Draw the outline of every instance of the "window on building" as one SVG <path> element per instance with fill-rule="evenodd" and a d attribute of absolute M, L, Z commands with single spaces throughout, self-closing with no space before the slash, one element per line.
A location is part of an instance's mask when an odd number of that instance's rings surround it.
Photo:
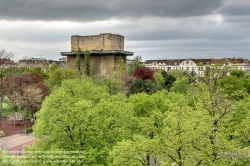
<path fill-rule="evenodd" d="M 186 64 L 189 64 L 189 61 L 186 61 Z"/>

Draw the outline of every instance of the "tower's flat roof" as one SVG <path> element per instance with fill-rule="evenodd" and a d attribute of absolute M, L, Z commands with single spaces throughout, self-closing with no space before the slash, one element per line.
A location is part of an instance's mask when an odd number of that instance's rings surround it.
<path fill-rule="evenodd" d="M 123 35 L 112 33 L 100 33 L 99 35 L 83 35 L 85 36 L 77 35 L 77 34 L 70 36 L 73 37 L 91 37 L 92 36 L 92 37 L 96 36 L 105 35 L 115 35 L 125 37 Z"/>

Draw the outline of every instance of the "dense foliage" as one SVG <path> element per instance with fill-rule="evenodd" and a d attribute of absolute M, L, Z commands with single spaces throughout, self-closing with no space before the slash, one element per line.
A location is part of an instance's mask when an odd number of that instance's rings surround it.
<path fill-rule="evenodd" d="M 81 73 L 81 67 L 80 63 L 81 59 L 81 52 L 82 52 L 80 47 L 79 46 L 78 51 L 76 57 L 75 68 L 77 72 Z"/>
<path fill-rule="evenodd" d="M 143 80 L 150 80 L 155 81 L 155 79 L 153 75 L 154 75 L 154 71 L 147 67 L 143 66 L 140 66 L 136 67 L 133 73 L 133 77 L 142 79 Z"/>
<path fill-rule="evenodd" d="M 87 49 L 84 55 L 84 72 L 85 76 L 90 76 L 90 54 L 88 50 Z"/>
<path fill-rule="evenodd" d="M 25 73 L 17 75 L 13 75 L 7 78 L 6 83 L 6 87 L 8 90 L 6 94 L 5 102 L 12 108 L 17 112 L 18 108 L 22 109 L 26 108 L 28 112 L 32 114 L 32 115 L 41 108 L 42 101 L 43 101 L 46 96 L 48 96 L 50 91 L 48 87 L 44 83 L 44 78 L 38 74 L 26 73 Z"/>
<path fill-rule="evenodd" d="M 136 56 L 136 58 L 135 56 L 133 60 L 131 60 L 131 61 L 128 65 L 128 75 L 133 75 L 135 69 L 139 66 L 141 66 L 142 59 L 141 56 Z"/>
<path fill-rule="evenodd" d="M 30 159 L 49 158 L 52 166 L 59 159 L 61 165 L 130 165 L 134 166 L 165 165 L 249 165 L 250 132 L 250 102 L 249 89 L 250 85 L 249 76 L 244 73 L 228 68 L 216 68 L 206 73 L 206 77 L 195 77 L 189 73 L 173 72 L 150 72 L 135 74 L 138 78 L 122 75 L 118 73 L 105 77 L 98 76 L 94 77 L 67 78 L 63 77 L 58 85 L 45 100 L 40 111 L 36 113 L 37 120 L 33 128 L 34 134 L 38 139 L 35 146 L 27 148 L 31 153 L 24 160 Z M 34 153 L 38 151 L 47 152 L 60 151 L 65 153 L 51 159 L 51 153 Z M 40 159 L 39 165 L 49 165 Z M 129 95 L 126 95 L 126 88 L 129 84 Z M 51 73 L 59 69 L 54 69 L 48 76 L 52 79 Z M 140 79 L 141 74 L 146 80 Z M 72 154 L 72 150 L 79 153 Z M 32 165 L 30 162 L 24 165 Z M 66 161 L 62 162 L 67 157 Z"/>

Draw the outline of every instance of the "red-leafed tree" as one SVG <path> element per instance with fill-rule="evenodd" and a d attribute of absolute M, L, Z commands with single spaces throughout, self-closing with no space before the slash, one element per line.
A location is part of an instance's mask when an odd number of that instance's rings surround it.
<path fill-rule="evenodd" d="M 7 83 L 6 86 L 9 90 L 7 94 L 5 95 L 7 96 L 6 100 L 5 100 L 8 105 L 16 111 L 20 108 L 22 109 L 26 108 L 28 112 L 33 114 L 38 110 L 40 109 L 42 102 L 45 98 L 47 96 L 48 96 L 50 91 L 48 87 L 44 83 L 44 78 L 38 74 L 26 73 L 25 74 L 15 75 L 12 76 L 7 79 Z"/>
<path fill-rule="evenodd" d="M 139 66 L 134 70 L 133 77 L 140 78 L 143 80 L 150 80 L 155 81 L 155 78 L 153 77 L 154 71 L 147 67 L 143 66 Z"/>
<path fill-rule="evenodd" d="M 124 83 L 126 87 L 126 95 L 129 96 L 130 86 L 134 79 L 135 81 L 136 78 L 129 75 L 123 75 L 121 78 L 121 79 Z"/>
<path fill-rule="evenodd" d="M 8 89 L 6 87 L 6 82 L 9 77 L 15 73 L 16 65 L 16 63 L 14 62 L 16 55 L 15 57 L 15 53 L 9 52 L 4 49 L 1 49 L 0 52 L 0 126 L 2 126 L 2 108 L 6 94 L 8 91 Z"/>
<path fill-rule="evenodd" d="M 22 74 L 20 75 L 14 75 L 9 77 L 6 81 L 6 89 L 8 89 L 7 93 L 6 94 L 5 102 L 12 108 L 13 108 L 16 113 L 17 111 L 20 106 L 20 100 L 24 92 L 24 88 L 29 84 L 32 83 L 32 79 L 29 77 L 27 77 Z"/>

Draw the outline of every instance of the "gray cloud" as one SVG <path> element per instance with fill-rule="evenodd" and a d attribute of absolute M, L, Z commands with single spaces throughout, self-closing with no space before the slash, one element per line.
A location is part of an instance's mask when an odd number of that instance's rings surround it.
<path fill-rule="evenodd" d="M 223 14 L 223 15 L 238 16 L 250 15 L 250 1 L 248 0 L 222 0 L 222 4 L 219 10 L 219 12 Z"/>
<path fill-rule="evenodd" d="M 83 21 L 104 20 L 112 18 L 138 18 L 151 16 L 164 17 L 177 17 L 200 16 L 213 13 L 220 5 L 220 0 L 153 0 L 138 0 L 134 1 L 114 0 L 104 0 L 106 1 L 94 0 L 89 1 L 87 0 L 76 0 L 72 1 L 64 0 L 13 0 L 9 1 L 0 1 L 0 19 L 15 20 L 19 19 L 22 20 L 68 20 Z"/>
<path fill-rule="evenodd" d="M 67 0 L 56 0 L 52 1 L 46 0 L 8 0 L 0 2 L 0 24 L 5 26 L 0 26 L 0 42 L 1 48 L 5 48 L 10 51 L 15 52 L 21 56 L 26 55 L 30 56 L 43 55 L 49 59 L 59 59 L 61 51 L 70 51 L 70 36 L 75 34 L 82 35 L 96 35 L 102 33 L 118 33 L 125 36 L 125 50 L 132 51 L 137 55 L 141 55 L 144 60 L 149 59 L 184 58 L 198 58 L 235 57 L 250 58 L 250 33 L 250 4 L 249 0 L 153 0 L 138 0 L 134 1 L 114 0 L 101 1 L 97 0 L 88 1 L 78 0 L 71 1 Z"/>

